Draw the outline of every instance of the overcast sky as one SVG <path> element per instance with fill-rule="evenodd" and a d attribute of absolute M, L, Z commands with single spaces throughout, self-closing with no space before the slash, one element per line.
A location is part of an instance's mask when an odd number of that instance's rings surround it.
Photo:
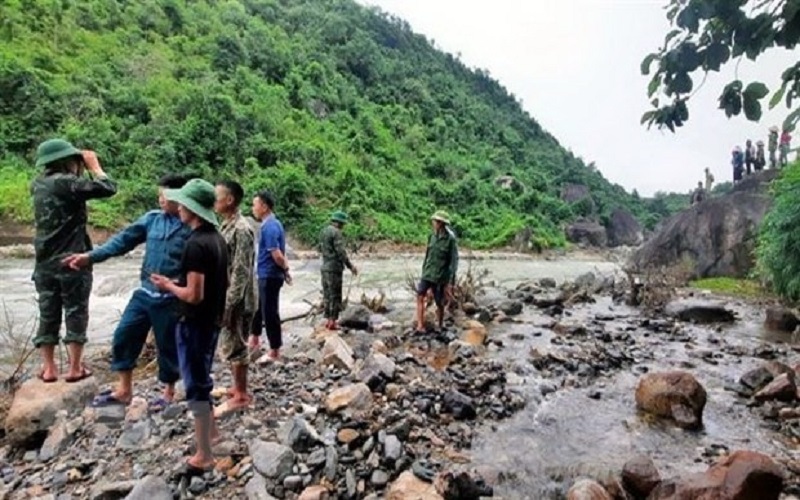
<path fill-rule="evenodd" d="M 659 47 L 669 29 L 663 8 L 667 0 L 360 0 L 406 19 L 415 31 L 435 40 L 437 48 L 460 55 L 467 66 L 485 68 L 523 102 L 524 108 L 565 146 L 587 162 L 594 161 L 608 179 L 648 196 L 659 190 L 686 191 L 696 186 L 705 167 L 710 167 L 718 181 L 731 180 L 730 151 L 748 138 L 766 140 L 768 126 L 780 123 L 788 111 L 781 105 L 754 124 L 741 117 L 728 120 L 718 108 L 717 98 L 724 84 L 735 76 L 734 64 L 719 74 L 711 74 L 702 90 L 691 100 L 690 121 L 675 134 L 638 125 L 643 112 L 649 109 L 646 93 L 648 78 L 640 75 L 640 60 Z M 741 80 L 761 79 L 772 89 L 784 68 L 798 59 L 788 51 L 777 49 L 754 64 L 744 60 L 737 69 Z"/>

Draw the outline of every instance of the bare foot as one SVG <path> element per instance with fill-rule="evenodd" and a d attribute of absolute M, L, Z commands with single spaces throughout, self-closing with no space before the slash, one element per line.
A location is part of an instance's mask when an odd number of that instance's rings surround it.
<path fill-rule="evenodd" d="M 277 360 L 280 359 L 280 350 L 278 349 L 271 349 L 269 353 L 269 358 L 273 360 Z"/>
<path fill-rule="evenodd" d="M 247 395 L 246 398 L 236 397 L 231 398 L 214 408 L 214 417 L 218 419 L 239 411 L 245 410 L 251 402 L 251 398 Z"/>
<path fill-rule="evenodd" d="M 215 464 L 215 460 L 212 458 L 208 459 L 205 457 L 198 454 L 195 454 L 186 461 L 192 467 L 199 469 L 206 470 L 210 470 L 214 468 Z"/>

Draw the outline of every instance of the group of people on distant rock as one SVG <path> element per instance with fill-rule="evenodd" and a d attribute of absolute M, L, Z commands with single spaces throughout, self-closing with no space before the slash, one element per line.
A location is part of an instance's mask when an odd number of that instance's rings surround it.
<path fill-rule="evenodd" d="M 284 228 L 273 212 L 275 201 L 270 192 L 258 192 L 252 199 L 252 213 L 260 222 L 258 235 L 239 209 L 246 193 L 240 184 L 229 179 L 212 184 L 202 179 L 168 174 L 158 182 L 159 210 L 151 210 L 94 250 L 87 233 L 87 200 L 115 196 L 118 185 L 104 172 L 94 151 L 81 151 L 65 140 L 51 139 L 38 146 L 35 165 L 43 169 L 31 185 L 35 223 L 35 266 L 32 278 L 39 298 L 39 327 L 33 343 L 43 356 L 39 380 L 51 384 L 60 378 L 53 353 L 59 342 L 63 315 L 67 330 L 63 338 L 69 357 L 69 368 L 63 380 L 70 384 L 92 376 L 92 371 L 83 362 L 83 348 L 86 344 L 93 265 L 145 245 L 139 286 L 133 293 L 113 334 L 111 369 L 119 375 L 116 389 L 103 391 L 94 398 L 92 406 L 127 405 L 133 398 L 133 371 L 151 329 L 157 346 L 158 380 L 165 386 L 160 396 L 149 402 L 154 412 L 174 403 L 176 381 L 183 378 L 188 403 L 195 420 L 196 453 L 184 463 L 184 475 L 201 475 L 215 466 L 211 446 L 219 437 L 214 418 L 247 407 L 251 401 L 247 381 L 250 352 L 259 349 L 262 326 L 266 331 L 270 349 L 260 361 L 278 361 L 282 342 L 279 296 L 283 283 L 292 284 Z M 444 306 L 452 300 L 459 252 L 447 213 L 438 210 L 431 218 L 433 226 L 417 290 L 417 331 L 425 332 L 425 302 L 431 294 L 436 304 L 437 328 L 442 329 Z M 320 234 L 325 327 L 335 330 L 342 305 L 342 275 L 345 267 L 358 274 L 345 250 L 341 232 L 348 216 L 337 210 Z M 219 340 L 221 357 L 231 365 L 233 383 L 222 406 L 213 407 L 211 370 Z"/>
<path fill-rule="evenodd" d="M 744 177 L 764 169 L 767 164 L 767 157 L 764 149 L 765 145 L 763 141 L 759 140 L 754 147 L 752 141 L 747 139 L 744 150 L 739 146 L 734 147 L 732 154 L 733 180 L 735 184 L 740 182 Z M 768 143 L 769 165 L 771 169 L 780 168 L 786 166 L 788 162 L 788 156 L 791 149 L 791 134 L 785 127 L 779 138 L 779 129 L 776 125 L 769 129 Z"/>

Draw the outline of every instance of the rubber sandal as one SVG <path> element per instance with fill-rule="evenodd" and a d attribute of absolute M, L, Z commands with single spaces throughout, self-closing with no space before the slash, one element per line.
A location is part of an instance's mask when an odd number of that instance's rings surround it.
<path fill-rule="evenodd" d="M 38 379 L 44 383 L 48 384 L 51 383 L 57 382 L 58 378 L 58 377 L 45 378 L 44 375 L 44 370 L 37 375 Z"/>
<path fill-rule="evenodd" d="M 212 472 L 216 466 L 213 465 L 209 468 L 206 469 L 194 466 L 187 461 L 181 467 L 175 474 L 174 478 L 177 479 L 185 478 L 189 479 L 193 477 L 200 477 L 204 476 L 208 472 Z"/>
<path fill-rule="evenodd" d="M 151 400 L 148 405 L 148 409 L 152 412 L 160 412 L 164 410 L 173 404 L 173 402 L 169 401 L 162 397 L 158 397 Z"/>
<path fill-rule="evenodd" d="M 105 391 L 95 396 L 90 406 L 97 408 L 102 407 L 114 406 L 117 405 L 126 406 L 130 403 L 119 399 L 113 395 L 112 391 Z"/>
<path fill-rule="evenodd" d="M 90 377 L 94 374 L 86 365 L 82 365 L 81 371 L 81 375 L 77 377 L 66 377 L 65 380 L 68 383 L 75 383 Z"/>

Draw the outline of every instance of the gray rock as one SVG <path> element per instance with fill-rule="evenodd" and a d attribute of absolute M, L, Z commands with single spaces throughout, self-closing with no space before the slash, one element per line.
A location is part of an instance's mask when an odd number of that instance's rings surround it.
<path fill-rule="evenodd" d="M 369 321 L 372 313 L 367 307 L 360 304 L 349 306 L 349 307 L 339 315 L 339 325 L 346 328 L 365 330 L 369 327 Z"/>
<path fill-rule="evenodd" d="M 387 435 L 384 445 L 384 457 L 392 462 L 396 462 L 402 456 L 403 450 L 403 445 L 397 437 L 393 435 Z"/>
<path fill-rule="evenodd" d="M 443 412 L 453 414 L 454 418 L 458 420 L 470 419 L 474 419 L 477 415 L 472 399 L 465 395 L 455 390 L 446 392 L 443 398 Z"/>
<path fill-rule="evenodd" d="M 370 483 L 377 488 L 381 488 L 385 487 L 389 480 L 389 476 L 384 470 L 377 469 L 372 472 L 370 479 Z"/>
<path fill-rule="evenodd" d="M 523 305 L 520 301 L 514 300 L 508 300 L 499 304 L 498 308 L 504 313 L 508 316 L 513 316 L 517 315 L 521 313 L 523 309 Z"/>
<path fill-rule="evenodd" d="M 606 228 L 597 222 L 587 221 L 579 221 L 569 225 L 566 229 L 566 237 L 571 242 L 582 246 L 597 247 L 605 247 L 607 243 L 607 235 Z"/>
<path fill-rule="evenodd" d="M 644 234 L 642 226 L 636 218 L 628 211 L 621 208 L 617 208 L 611 214 L 608 221 L 607 230 L 609 246 L 613 247 L 622 246 L 636 246 L 641 244 L 644 239 Z"/>
<path fill-rule="evenodd" d="M 329 445 L 326 449 L 326 457 L 324 473 L 326 478 L 330 481 L 334 481 L 336 477 L 336 473 L 338 465 L 338 453 L 335 447 Z"/>
<path fill-rule="evenodd" d="M 722 323 L 734 322 L 736 318 L 733 312 L 729 310 L 723 305 L 717 302 L 691 299 L 681 299 L 670 302 L 667 306 L 666 313 L 684 322 L 691 322 L 699 324 Z"/>
<path fill-rule="evenodd" d="M 248 500 L 277 500 L 267 492 L 267 484 L 265 478 L 258 474 L 254 474 L 252 478 L 247 483 L 245 487 L 245 495 Z"/>
<path fill-rule="evenodd" d="M 583 289 L 590 289 L 596 284 L 597 278 L 593 272 L 587 272 L 577 277 L 574 282 L 577 287 Z"/>
<path fill-rule="evenodd" d="M 158 476 L 149 475 L 139 481 L 131 492 L 126 498 L 126 500 L 172 500 L 173 496 L 171 489 L 164 479 Z"/>
<path fill-rule="evenodd" d="M 306 461 L 307 465 L 313 469 L 320 467 L 325 463 L 326 457 L 325 449 L 321 448 L 316 450 L 311 453 Z"/>
<path fill-rule="evenodd" d="M 372 353 L 366 359 L 357 374 L 357 378 L 368 385 L 373 390 L 387 382 L 393 380 L 395 376 L 396 363 L 385 355 L 380 353 Z"/>
<path fill-rule="evenodd" d="M 355 474 L 352 468 L 347 468 L 345 475 L 345 480 L 347 492 L 347 498 L 355 498 L 357 490 L 357 482 Z"/>
<path fill-rule="evenodd" d="M 151 434 L 151 428 L 149 419 L 144 419 L 128 426 L 120 436 L 117 442 L 117 447 L 124 450 L 136 450 L 144 447 Z"/>
<path fill-rule="evenodd" d="M 97 484 L 92 487 L 89 495 L 92 500 L 116 500 L 120 498 L 125 498 L 135 487 L 138 481 L 132 480 L 127 481 L 121 481 L 110 483 L 103 483 Z"/>
<path fill-rule="evenodd" d="M 63 418 L 59 418 L 51 428 L 39 452 L 39 460 L 43 461 L 47 461 L 53 458 L 63 451 L 69 443 L 71 436 L 69 432 L 67 424 Z"/>
<path fill-rule="evenodd" d="M 541 278 L 538 283 L 541 287 L 546 288 L 556 288 L 557 286 L 557 282 L 552 278 Z"/>
<path fill-rule="evenodd" d="M 259 473 L 267 478 L 281 480 L 292 474 L 292 470 L 295 459 L 295 453 L 288 447 L 277 443 L 254 440 L 249 444 L 249 451 L 252 458 L 254 467 Z"/>
<path fill-rule="evenodd" d="M 353 350 L 339 335 L 333 334 L 326 338 L 322 351 L 323 361 L 324 365 L 331 365 L 337 368 L 344 369 L 352 371 L 355 363 Z"/>
<path fill-rule="evenodd" d="M 303 486 L 303 480 L 302 476 L 296 475 L 291 475 L 293 476 L 288 476 L 284 479 L 283 484 L 284 489 L 291 491 L 299 491 Z"/>
<path fill-rule="evenodd" d="M 306 453 L 321 442 L 321 438 L 315 429 L 304 419 L 300 417 L 295 417 L 289 422 L 285 424 L 281 430 L 282 440 L 284 444 L 288 446 L 294 451 L 300 453 Z"/>
<path fill-rule="evenodd" d="M 99 407 L 93 409 L 95 422 L 101 424 L 113 424 L 123 422 L 127 411 L 123 405 L 109 405 L 107 406 Z"/>
<path fill-rule="evenodd" d="M 191 478 L 188 490 L 194 494 L 198 494 L 202 493 L 207 489 L 207 485 L 204 479 L 195 476 Z"/>

